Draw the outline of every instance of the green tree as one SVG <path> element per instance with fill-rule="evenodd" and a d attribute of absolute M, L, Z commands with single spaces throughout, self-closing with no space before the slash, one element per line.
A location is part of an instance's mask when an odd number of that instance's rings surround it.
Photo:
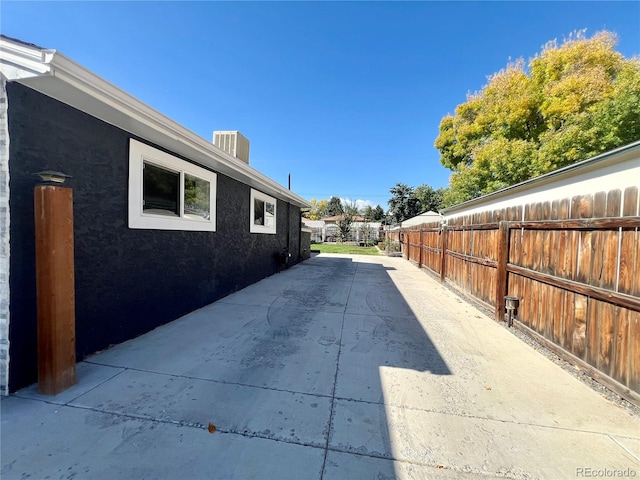
<path fill-rule="evenodd" d="M 374 213 L 373 208 L 369 205 L 367 205 L 363 210 L 362 214 L 366 221 L 372 221 L 374 217 Z"/>
<path fill-rule="evenodd" d="M 443 194 L 443 206 L 452 205 L 526 180 L 640 139 L 640 60 L 636 58 L 626 59 L 614 49 L 617 40 L 614 33 L 605 31 L 586 39 L 582 31 L 572 35 L 559 46 L 556 41 L 549 42 L 526 66 L 522 58 L 490 77 L 482 90 L 469 96 L 466 102 L 456 107 L 455 114 L 442 118 L 435 146 L 440 151 L 442 164 L 453 171 L 449 186 Z"/>
<path fill-rule="evenodd" d="M 381 222 L 384 218 L 385 217 L 385 213 L 381 206 L 377 205 L 373 210 L 373 218 L 372 216 L 373 221 Z"/>
<path fill-rule="evenodd" d="M 414 192 L 413 188 L 403 183 L 397 183 L 390 191 L 392 198 L 388 200 L 389 207 L 389 212 L 395 222 L 399 222 L 417 215 L 420 213 L 420 203 Z"/>
<path fill-rule="evenodd" d="M 355 216 L 358 215 L 358 210 L 355 204 L 350 204 L 346 203 L 343 208 L 343 212 L 340 219 L 336 222 L 337 230 L 337 240 L 340 242 L 347 240 L 351 231 L 352 225 L 354 221 Z"/>
<path fill-rule="evenodd" d="M 332 196 L 329 201 L 326 208 L 325 212 L 326 216 L 334 216 L 342 214 L 344 212 L 341 200 L 338 197 Z"/>
<path fill-rule="evenodd" d="M 424 184 L 414 188 L 414 196 L 419 200 L 419 213 L 430 211 L 438 212 L 441 207 L 444 193 L 444 188 L 434 189 L 428 185 Z"/>
<path fill-rule="evenodd" d="M 358 229 L 360 236 L 360 238 L 368 247 L 373 237 L 374 230 L 367 221 L 361 223 Z"/>
<path fill-rule="evenodd" d="M 345 202 L 342 207 L 343 209 L 343 213 L 348 214 L 353 217 L 358 216 L 360 212 L 359 211 L 355 203 L 354 202 L 350 203 Z"/>

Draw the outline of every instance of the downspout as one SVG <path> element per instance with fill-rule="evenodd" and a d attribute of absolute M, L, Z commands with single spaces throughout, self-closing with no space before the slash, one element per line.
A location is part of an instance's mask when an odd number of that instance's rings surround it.
<path fill-rule="evenodd" d="M 287 202 L 287 252 L 286 252 L 290 257 L 291 253 L 290 247 L 291 249 L 290 240 L 290 204 L 291 203 Z"/>
<path fill-rule="evenodd" d="M 286 252 L 289 257 L 291 256 L 290 232 L 290 201 L 288 201 L 287 204 L 287 252 Z M 291 188 L 291 174 L 288 174 L 288 189 L 290 192 Z"/>

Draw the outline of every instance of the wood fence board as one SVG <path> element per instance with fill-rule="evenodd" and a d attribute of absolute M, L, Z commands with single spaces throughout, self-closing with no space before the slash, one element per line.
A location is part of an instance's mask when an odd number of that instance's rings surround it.
<path fill-rule="evenodd" d="M 594 231 L 591 234 L 591 250 L 590 254 L 591 260 L 590 270 L 587 279 L 587 283 L 600 286 L 600 281 L 603 275 L 604 266 L 604 234 L 610 232 Z"/>
<path fill-rule="evenodd" d="M 531 220 L 531 211 L 532 207 L 531 204 L 528 204 L 524 206 L 523 211 L 523 220 Z"/>
<path fill-rule="evenodd" d="M 508 291 L 507 289 L 508 295 L 514 296 L 519 299 L 522 298 L 521 287 L 521 283 L 522 277 L 512 273 L 508 273 L 507 281 L 508 283 Z M 516 315 L 520 315 L 520 311 L 518 311 Z M 521 310 L 521 308 L 518 309 Z"/>
<path fill-rule="evenodd" d="M 576 250 L 571 248 L 575 241 L 575 231 L 568 231 L 564 230 L 561 232 L 562 242 L 562 249 L 558 257 L 559 262 L 561 265 L 561 277 L 564 278 L 572 279 L 573 266 Z M 569 219 L 571 216 L 571 203 L 570 199 L 566 198 L 560 201 L 559 212 L 559 219 Z"/>
<path fill-rule="evenodd" d="M 563 218 L 561 215 L 561 200 L 557 199 L 553 201 L 552 201 L 548 219 L 553 220 L 558 220 Z"/>
<path fill-rule="evenodd" d="M 541 231 L 540 269 L 545 273 L 550 273 L 551 251 L 553 248 L 550 241 L 551 233 L 547 230 L 543 230 Z M 550 201 L 541 202 L 538 212 L 539 217 L 538 220 L 547 220 L 551 218 L 552 205 Z"/>
<path fill-rule="evenodd" d="M 623 207 L 623 216 L 636 216 L 640 214 L 638 203 L 639 199 L 638 192 L 638 187 L 629 187 L 624 190 Z"/>
<path fill-rule="evenodd" d="M 591 257 L 591 250 L 592 232 L 588 231 L 579 231 L 578 260 L 575 279 L 584 283 L 588 283 L 590 275 Z M 591 218 L 593 207 L 593 199 L 592 195 L 573 196 L 572 215 L 575 218 Z"/>
<path fill-rule="evenodd" d="M 564 231 L 558 231 L 555 239 L 556 255 L 556 259 L 552 272 L 553 275 L 558 276 L 565 279 L 568 268 L 567 262 L 569 261 L 571 252 L 568 252 L 566 247 L 568 232 Z"/>
<path fill-rule="evenodd" d="M 586 342 L 586 324 L 588 316 L 588 297 L 580 294 L 575 294 L 574 303 L 574 314 L 572 348 L 572 353 L 579 358 L 585 360 Z"/>
<path fill-rule="evenodd" d="M 589 231 L 581 231 L 579 234 L 579 240 L 578 249 L 579 247 L 577 270 L 575 277 L 577 281 L 584 283 L 589 283 L 591 271 L 592 251 L 592 242 L 593 232 Z"/>
<path fill-rule="evenodd" d="M 544 332 L 545 337 L 549 339 L 554 339 L 554 325 L 556 313 L 555 304 L 556 306 L 556 297 L 555 292 L 556 288 L 545 284 L 543 291 L 543 295 L 541 299 L 541 309 L 540 320 L 542 324 L 541 328 Z"/>
<path fill-rule="evenodd" d="M 598 361 L 598 354 L 600 341 L 599 336 L 599 321 L 601 314 L 601 310 L 602 302 L 595 301 L 590 299 L 585 331 L 585 340 L 586 350 L 584 359 L 591 365 L 596 366 Z"/>
<path fill-rule="evenodd" d="M 618 189 L 607 192 L 607 204 L 605 217 L 616 217 L 621 215 L 621 190 Z"/>
<path fill-rule="evenodd" d="M 554 288 L 553 325 L 553 339 L 554 343 L 564 346 L 564 307 L 566 294 L 565 290 L 558 288 Z"/>
<path fill-rule="evenodd" d="M 545 247 L 547 251 L 546 254 L 548 257 L 548 264 L 547 273 L 554 275 L 558 275 L 559 270 L 561 269 L 560 262 L 562 258 L 563 249 L 560 248 L 560 242 L 564 242 L 562 235 L 563 232 L 559 230 L 552 230 L 549 234 L 546 240 Z M 549 219 L 554 220 L 560 220 L 561 208 L 561 204 L 560 200 L 554 200 L 551 204 L 551 210 L 549 215 Z"/>
<path fill-rule="evenodd" d="M 593 199 L 592 195 L 580 195 L 572 197 L 571 218 L 593 218 Z"/>
<path fill-rule="evenodd" d="M 592 232 L 591 255 L 591 268 L 588 277 L 589 281 L 600 286 L 600 279 L 602 278 L 604 266 L 604 237 L 606 232 L 597 230 Z M 598 192 L 593 195 L 592 217 L 599 218 L 605 217 L 606 211 L 606 192 Z"/>
<path fill-rule="evenodd" d="M 622 230 L 620 262 L 618 280 L 618 292 L 638 296 L 640 269 L 637 264 L 640 260 L 640 243 L 639 232 L 634 230 Z"/>
<path fill-rule="evenodd" d="M 602 266 L 603 264 L 598 286 L 611 290 L 615 290 L 617 277 L 618 277 L 618 255 L 621 233 L 616 231 L 608 231 L 602 232 L 603 236 L 602 257 Z"/>
<path fill-rule="evenodd" d="M 542 262 L 541 269 L 544 273 L 553 274 L 557 263 L 557 240 L 559 232 L 555 230 L 550 231 L 546 230 L 543 231 L 542 246 L 543 251 L 542 256 Z"/>
<path fill-rule="evenodd" d="M 534 262 L 535 235 L 535 232 L 530 230 L 524 230 L 524 239 L 523 246 L 524 244 L 523 257 L 523 264 L 528 268 L 533 268 Z"/>
<path fill-rule="evenodd" d="M 520 220 L 520 219 L 517 215 L 517 208 L 518 207 L 515 206 L 505 209 L 504 217 L 504 220 L 511 221 Z"/>
<path fill-rule="evenodd" d="M 497 281 L 497 269 L 490 268 L 489 276 L 491 281 L 487 282 L 486 281 L 488 290 L 487 291 L 487 296 L 491 301 L 488 303 L 494 304 L 494 299 L 496 295 Z"/>
<path fill-rule="evenodd" d="M 629 322 L 630 310 L 623 308 L 619 308 L 617 314 L 614 319 L 614 338 L 615 350 L 611 376 L 624 385 L 628 385 L 629 361 L 629 345 L 630 341 L 629 326 Z"/>
<path fill-rule="evenodd" d="M 534 234 L 533 259 L 533 264 L 532 268 L 539 271 L 542 267 L 543 249 L 544 249 L 543 242 L 544 241 L 543 236 L 543 232 L 537 229 Z"/>
<path fill-rule="evenodd" d="M 469 292 L 477 298 L 483 299 L 478 289 L 477 280 L 480 275 L 476 271 L 479 267 L 479 265 L 471 263 L 468 263 L 469 273 Z"/>
<path fill-rule="evenodd" d="M 559 215 L 559 219 L 568 219 L 571 217 L 570 210 L 571 204 L 570 199 L 566 198 L 560 201 Z"/>
<path fill-rule="evenodd" d="M 598 302 L 600 305 L 600 315 L 598 321 L 599 348 L 596 367 L 607 375 L 611 375 L 612 367 L 613 364 L 612 359 L 613 352 L 615 348 L 613 344 L 614 338 L 614 320 L 615 316 L 618 312 L 619 308 L 610 304 L 602 302 Z"/>
<path fill-rule="evenodd" d="M 520 265 L 519 253 L 520 253 L 520 229 L 510 229 L 509 236 L 509 243 L 510 245 L 508 262 Z"/>
<path fill-rule="evenodd" d="M 573 341 L 573 334 L 575 327 L 575 298 L 576 294 L 573 292 L 567 291 L 564 298 L 564 304 L 563 311 L 565 312 L 564 321 L 564 339 L 562 345 L 564 347 L 570 352 L 574 354 Z"/>
<path fill-rule="evenodd" d="M 602 191 L 594 194 L 593 197 L 593 205 L 592 210 L 591 217 L 595 218 L 599 218 L 607 216 L 606 214 L 607 208 L 607 192 Z"/>
<path fill-rule="evenodd" d="M 562 277 L 569 280 L 575 280 L 575 273 L 578 251 L 579 232 L 575 231 L 568 231 L 564 230 L 565 237 L 564 244 L 564 257 L 562 261 L 563 268 Z"/>
<path fill-rule="evenodd" d="M 530 312 L 529 314 L 530 306 L 527 300 L 530 295 L 530 290 L 529 288 L 531 281 L 525 277 L 519 276 L 521 292 L 519 297 L 521 301 L 519 307 L 522 312 L 522 318 L 523 323 L 530 326 L 531 325 Z"/>
<path fill-rule="evenodd" d="M 541 284 L 538 282 L 530 282 L 529 285 L 530 293 L 528 297 L 531 304 L 530 311 L 530 322 L 531 328 L 535 330 L 536 332 L 540 332 L 539 325 L 540 303 L 540 292 Z"/>
<path fill-rule="evenodd" d="M 627 386 L 638 393 L 640 390 L 640 312 L 629 311 L 629 378 Z"/>

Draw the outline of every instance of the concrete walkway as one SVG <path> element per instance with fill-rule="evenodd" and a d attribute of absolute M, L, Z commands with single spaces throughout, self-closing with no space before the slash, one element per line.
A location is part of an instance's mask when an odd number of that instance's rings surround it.
<path fill-rule="evenodd" d="M 26 478 L 129 479 L 403 479 L 578 478 L 622 476 L 640 477 L 640 421 L 594 392 L 402 258 L 320 255 L 147 334 L 92 357 L 78 365 L 78 385 L 54 397 L 39 396 L 35 385 L 1 401 L 2 431 L 1 480 Z"/>

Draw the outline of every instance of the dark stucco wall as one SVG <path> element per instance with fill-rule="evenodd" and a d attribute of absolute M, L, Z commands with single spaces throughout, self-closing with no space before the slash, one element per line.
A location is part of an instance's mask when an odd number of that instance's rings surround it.
<path fill-rule="evenodd" d="M 21 85 L 8 83 L 10 152 L 10 391 L 37 381 L 35 260 L 33 189 L 38 180 L 31 174 L 43 170 L 58 170 L 73 176 L 69 183 L 74 195 L 74 222 L 76 302 L 76 340 L 78 361 L 90 354 L 139 335 L 279 271 L 277 253 L 288 247 L 292 255 L 289 265 L 299 262 L 300 209 L 277 200 L 277 235 L 253 234 L 249 233 L 250 187 L 218 173 L 217 182 L 217 232 L 189 232 L 128 229 L 127 221 L 129 139 L 132 135 Z"/>

